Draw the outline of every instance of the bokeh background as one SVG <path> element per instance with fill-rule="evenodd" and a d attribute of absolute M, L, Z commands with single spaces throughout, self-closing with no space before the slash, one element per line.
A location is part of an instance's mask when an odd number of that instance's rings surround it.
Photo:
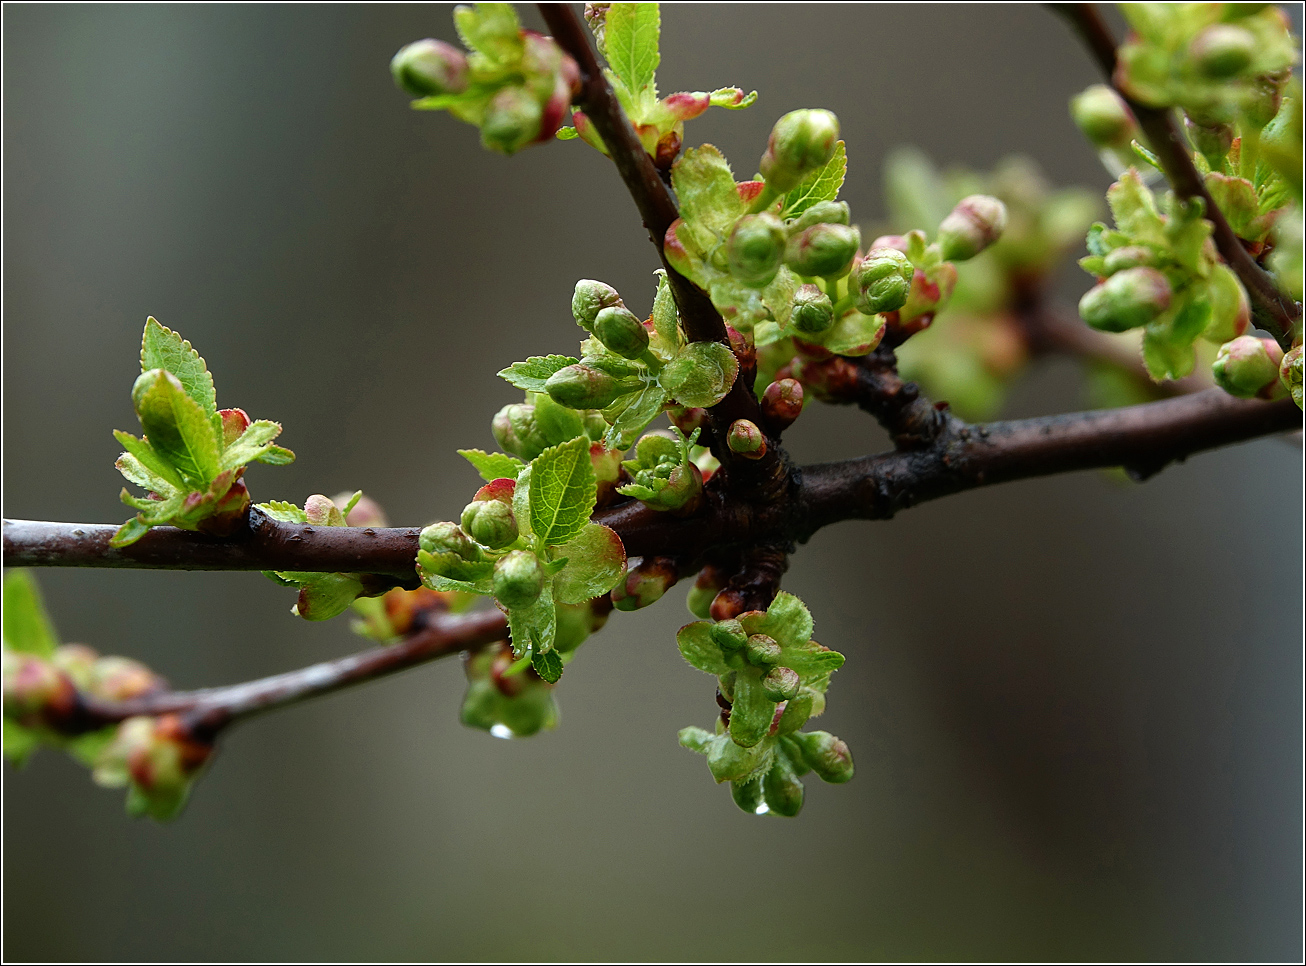
<path fill-rule="evenodd" d="M 713 682 L 681 662 L 672 635 L 687 618 L 680 587 L 650 611 L 618 616 L 587 645 L 560 688 L 561 729 L 511 743 L 457 725 L 463 673 L 451 660 L 257 721 L 232 732 L 182 820 L 165 828 L 124 818 L 121 793 L 97 789 L 73 762 L 48 750 L 4 780 L 4 954 L 9 960 L 436 959 L 1299 959 L 1302 923 L 1301 448 L 1275 439 L 1197 456 L 1139 487 L 1092 473 L 1012 484 L 919 507 L 888 523 L 847 523 L 821 533 L 796 556 L 786 584 L 813 607 L 819 639 L 849 655 L 822 724 L 852 744 L 858 777 L 842 788 L 811 782 L 800 819 L 749 818 L 674 739 L 680 726 L 713 720 Z M 447 6 L 5 6 L 4 11 L 4 515 L 120 522 L 113 427 L 135 429 L 129 394 L 145 315 L 177 328 L 208 357 L 222 403 L 283 421 L 296 464 L 251 471 L 255 497 L 294 499 L 361 486 L 406 525 L 456 513 L 477 481 L 453 449 L 491 444 L 489 417 L 515 394 L 494 372 L 531 352 L 563 351 L 578 338 L 567 307 L 575 278 L 601 277 L 647 309 L 656 261 L 610 164 L 578 142 L 504 158 L 481 151 L 473 128 L 407 107 L 385 66 L 404 42 L 454 35 Z M 1056 183 L 1105 188 L 1109 179 L 1067 118 L 1066 99 L 1098 77 L 1062 23 L 1039 6 L 668 6 L 664 11 L 662 89 L 759 88 L 758 105 L 743 113 L 714 111 L 689 126 L 689 143 L 715 142 L 748 173 L 776 116 L 795 107 L 828 106 L 840 116 L 852 163 L 844 195 L 863 224 L 883 215 L 880 162 L 889 147 L 912 142 L 940 161 L 987 168 L 1009 152 L 1032 156 Z M 361 646 L 342 620 L 313 626 L 290 617 L 291 594 L 256 575 L 47 570 L 40 575 L 63 637 L 143 659 L 183 687 L 235 681 L 328 658 Z M 885 444 L 866 416 L 813 406 L 790 435 L 802 462 L 858 455 Z M 1082 378 L 1072 364 L 1042 364 L 1009 402 L 1015 416 L 1078 408 Z M 1074 298 L 1087 282 L 1071 264 L 1063 287 Z"/>

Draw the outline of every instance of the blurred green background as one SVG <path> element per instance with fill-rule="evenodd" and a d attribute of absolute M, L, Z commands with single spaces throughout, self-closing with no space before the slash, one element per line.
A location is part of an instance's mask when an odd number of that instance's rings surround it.
<path fill-rule="evenodd" d="M 714 717 L 712 681 L 681 661 L 672 638 L 687 616 L 680 587 L 654 609 L 612 618 L 560 685 L 561 729 L 527 741 L 503 742 L 457 725 L 463 673 L 451 660 L 251 723 L 232 732 L 184 817 L 168 828 L 124 818 L 121 793 L 98 790 L 72 761 L 47 751 L 4 781 L 4 954 L 9 960 L 436 959 L 1298 959 L 1302 951 L 1301 449 L 1277 439 L 1198 456 L 1139 487 L 1089 473 L 1002 486 L 919 507 L 888 523 L 849 523 L 824 531 L 795 557 L 786 585 L 812 606 L 819 640 L 848 654 L 822 725 L 850 741 L 859 772 L 842 788 L 812 783 L 798 820 L 758 819 L 741 814 L 675 732 Z M 610 163 L 580 144 L 555 144 L 506 159 L 480 150 L 475 130 L 444 116 L 410 111 L 385 69 L 396 48 L 425 35 L 454 39 L 448 7 L 431 6 L 8 6 L 4 7 L 4 515 L 29 518 L 121 522 L 112 428 L 136 429 L 129 398 L 142 322 L 151 313 L 195 342 L 216 374 L 220 403 L 283 421 L 296 464 L 250 472 L 256 500 L 363 487 L 405 525 L 451 515 L 477 482 L 454 448 L 490 445 L 489 418 L 516 393 L 494 374 L 510 361 L 575 344 L 568 296 L 577 277 L 604 278 L 646 311 L 655 258 Z M 825 105 L 840 115 L 851 161 L 844 196 L 864 225 L 883 215 L 880 161 L 891 146 L 914 142 L 939 161 L 988 167 L 1009 152 L 1031 155 L 1056 183 L 1105 188 L 1109 179 L 1067 118 L 1066 98 L 1099 78 L 1062 23 L 1039 6 L 670 6 L 664 9 L 662 89 L 759 88 L 758 105 L 690 122 L 687 143 L 715 142 L 749 174 L 775 118 L 793 108 Z M 289 615 L 293 594 L 254 574 L 45 571 L 40 576 L 63 637 L 143 659 L 183 688 L 234 681 L 328 658 L 361 646 L 342 620 L 311 626 Z M 800 462 L 858 455 L 886 445 L 865 415 L 814 405 L 789 435 Z M 1014 416 L 1078 408 L 1081 376 L 1073 364 L 1042 364 L 1008 403 Z M 1070 265 L 1063 288 L 1074 299 L 1088 281 Z"/>

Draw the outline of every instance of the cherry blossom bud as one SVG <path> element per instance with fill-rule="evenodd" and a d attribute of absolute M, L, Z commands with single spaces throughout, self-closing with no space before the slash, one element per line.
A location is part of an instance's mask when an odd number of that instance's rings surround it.
<path fill-rule="evenodd" d="M 1127 148 L 1132 140 L 1138 138 L 1138 125 L 1129 107 L 1115 90 L 1107 85 L 1096 84 L 1072 98 L 1070 109 L 1073 120 L 1091 144 L 1101 149 L 1121 150 Z"/>
<path fill-rule="evenodd" d="M 76 691 L 70 678 L 51 663 L 34 655 L 6 650 L 3 654 L 3 708 L 5 716 L 21 720 L 26 719 L 41 723 L 59 719 L 71 711 L 76 702 Z"/>
<path fill-rule="evenodd" d="M 1189 48 L 1189 54 L 1198 71 L 1212 79 L 1228 78 L 1243 72 L 1250 64 L 1256 52 L 1256 41 L 1252 34 L 1244 28 L 1228 24 L 1213 24 L 1200 32 L 1193 40 Z"/>
<path fill-rule="evenodd" d="M 802 750 L 804 760 L 822 780 L 831 783 L 841 783 L 849 781 L 853 777 L 854 769 L 851 753 L 846 743 L 827 732 L 818 731 L 806 734 L 794 734 L 794 738 L 799 744 Z"/>
<path fill-rule="evenodd" d="M 1221 346 L 1212 367 L 1216 383 L 1228 393 L 1241 398 L 1272 398 L 1283 395 L 1285 388 L 1279 378 L 1280 365 L 1283 359 L 1283 351 L 1273 339 L 1263 339 L 1252 336 L 1241 336 Z"/>
<path fill-rule="evenodd" d="M 523 87 L 510 86 L 502 89 L 493 97 L 486 111 L 481 127 L 481 139 L 484 147 L 506 154 L 512 154 L 536 140 L 540 132 L 543 115 L 543 109 L 537 100 Z"/>
<path fill-rule="evenodd" d="M 573 315 L 578 324 L 587 330 L 592 330 L 597 315 L 603 309 L 622 305 L 622 301 L 616 289 L 598 280 L 583 279 L 577 281 L 571 305 Z"/>
<path fill-rule="evenodd" d="M 939 226 L 938 241 L 944 259 L 960 261 L 972 258 L 996 241 L 1005 229 L 1007 221 L 1007 209 L 999 199 L 986 195 L 972 195 L 962 199 Z"/>
<path fill-rule="evenodd" d="M 497 600 L 507 608 L 519 608 L 528 606 L 538 599 L 543 589 L 545 576 L 538 558 L 532 552 L 519 550 L 510 552 L 496 562 L 493 577 L 493 592 Z"/>
<path fill-rule="evenodd" d="M 770 636 L 762 634 L 755 634 L 748 637 L 745 646 L 745 654 L 748 661 L 756 667 L 771 667 L 777 664 L 781 658 L 781 646 Z"/>
<path fill-rule="evenodd" d="M 759 459 L 766 454 L 767 446 L 765 436 L 757 425 L 749 420 L 741 419 L 733 422 L 730 427 L 727 438 L 728 448 L 737 455 L 750 459 Z"/>
<path fill-rule="evenodd" d="M 844 225 L 822 223 L 814 225 L 790 237 L 785 250 L 784 261 L 794 271 L 802 276 L 828 278 L 839 278 L 846 274 L 852 267 L 860 242 L 860 235 L 857 229 Z"/>
<path fill-rule="evenodd" d="M 720 568 L 708 565 L 699 572 L 687 598 L 687 607 L 691 614 L 701 619 L 709 619 L 711 615 L 711 606 L 713 599 L 725 584 L 727 578 Z"/>
<path fill-rule="evenodd" d="M 767 148 L 759 163 L 759 169 L 769 188 L 778 193 L 787 192 L 797 185 L 810 173 L 828 163 L 835 150 L 839 135 L 839 122 L 834 114 L 826 110 L 807 109 L 790 112 L 777 121 L 770 135 Z"/>
<path fill-rule="evenodd" d="M 762 681 L 763 690 L 770 699 L 777 702 L 786 701 L 795 697 L 798 693 L 801 682 L 798 673 L 789 667 L 778 666 L 771 669 Z"/>
<path fill-rule="evenodd" d="M 86 645 L 77 643 L 60 645 L 51 656 L 50 663 L 57 669 L 65 674 L 79 690 L 88 690 L 94 678 L 95 665 L 99 657 L 98 652 Z"/>
<path fill-rule="evenodd" d="M 710 628 L 709 633 L 713 642 L 725 652 L 731 652 L 741 650 L 747 645 L 748 635 L 739 621 L 734 618 L 718 621 Z"/>
<path fill-rule="evenodd" d="M 727 242 L 727 257 L 732 275 L 746 285 L 759 288 L 768 284 L 776 276 L 785 255 L 786 237 L 783 224 L 776 216 L 768 213 L 742 216 L 736 224 Z"/>
<path fill-rule="evenodd" d="M 798 234 L 810 227 L 819 224 L 850 225 L 850 208 L 846 202 L 830 201 L 821 201 L 813 205 L 794 219 L 786 223 L 786 228 L 790 235 Z"/>
<path fill-rule="evenodd" d="M 329 498 L 321 494 L 313 494 L 306 500 L 304 510 L 307 524 L 314 526 L 330 526 L 337 527 L 345 525 L 344 517 L 339 507 Z"/>
<path fill-rule="evenodd" d="M 133 699 L 163 688 L 165 682 L 141 662 L 121 656 L 104 656 L 96 661 L 86 689 L 97 696 L 111 701 L 124 701 Z"/>
<path fill-rule="evenodd" d="M 426 526 L 419 534 L 419 549 L 434 554 L 450 553 L 467 560 L 479 560 L 482 556 L 480 549 L 458 525 L 451 522 L 443 521 Z"/>
<path fill-rule="evenodd" d="M 834 320 L 833 303 L 829 296 L 814 285 L 805 283 L 796 293 L 789 323 L 800 332 L 809 335 L 818 335 L 832 327 Z"/>
<path fill-rule="evenodd" d="M 795 817 L 802 808 L 804 797 L 804 787 L 787 758 L 782 754 L 777 756 L 774 764 L 763 778 L 761 783 L 764 800 L 770 812 L 785 817 Z"/>
<path fill-rule="evenodd" d="M 412 97 L 417 98 L 449 93 L 460 93 L 467 88 L 467 60 L 462 51 L 444 42 L 428 38 L 411 43 L 400 49 L 391 60 L 390 66 L 396 84 Z"/>
<path fill-rule="evenodd" d="M 792 378 L 784 378 L 771 383 L 765 391 L 761 403 L 762 410 L 771 426 L 778 432 L 782 431 L 794 422 L 802 412 L 804 395 L 801 383 Z"/>
<path fill-rule="evenodd" d="M 1196 150 L 1204 156 L 1211 167 L 1218 170 L 1230 149 L 1236 132 L 1232 124 L 1217 123 L 1209 125 L 1197 123 L 1185 115 L 1185 129 L 1189 139 Z"/>
<path fill-rule="evenodd" d="M 561 405 L 574 409 L 604 409 L 614 401 L 626 388 L 617 378 L 601 370 L 583 363 L 578 363 L 563 368 L 554 373 L 545 383 L 545 389 L 553 400 Z"/>
<path fill-rule="evenodd" d="M 1081 299 L 1079 305 L 1080 316 L 1091 326 L 1104 331 L 1119 332 L 1145 325 L 1152 321 L 1169 307 L 1172 293 L 1169 282 L 1159 270 L 1147 267 L 1137 267 L 1118 272 L 1092 288 Z"/>
<path fill-rule="evenodd" d="M 596 338 L 612 351 L 624 357 L 632 359 L 639 357 L 649 346 L 649 333 L 640 320 L 631 312 L 623 306 L 610 306 L 602 309 L 596 314 L 592 330 Z M 590 408 L 604 408 L 601 406 L 591 406 Z"/>
<path fill-rule="evenodd" d="M 911 291 L 912 281 L 915 269 L 905 254 L 895 247 L 873 247 L 861 260 L 853 273 L 858 293 L 857 309 L 867 315 L 897 310 L 905 304 Z"/>
<path fill-rule="evenodd" d="M 653 556 L 649 557 L 635 557 L 630 559 L 626 578 L 611 593 L 611 598 L 617 610 L 632 611 L 645 607 L 657 601 L 677 581 L 677 568 L 674 558 Z"/>
<path fill-rule="evenodd" d="M 491 549 L 500 549 L 509 545 L 516 541 L 519 534 L 518 525 L 510 505 L 496 500 L 474 501 L 466 506 L 461 517 L 462 528 L 474 539 L 481 544 Z"/>
<path fill-rule="evenodd" d="M 1302 345 L 1298 344 L 1285 353 L 1280 366 L 1279 375 L 1280 381 L 1285 390 L 1292 398 L 1299 408 L 1303 408 L 1303 352 Z"/>
<path fill-rule="evenodd" d="M 535 407 L 529 404 L 520 403 L 507 405 L 497 413 L 492 422 L 492 431 L 498 445 L 505 451 L 526 461 L 532 460 L 547 448 L 549 444 L 540 431 L 535 420 Z"/>

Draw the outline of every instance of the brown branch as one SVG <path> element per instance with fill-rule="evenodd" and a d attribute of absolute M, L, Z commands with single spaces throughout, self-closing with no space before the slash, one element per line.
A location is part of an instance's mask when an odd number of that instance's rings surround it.
<path fill-rule="evenodd" d="M 1291 347 L 1294 338 L 1300 338 L 1302 307 L 1281 295 L 1272 276 L 1259 266 L 1243 245 L 1210 195 L 1190 156 L 1188 147 L 1172 111 L 1154 108 L 1131 99 L 1119 86 L 1116 76 L 1116 42 L 1094 6 L 1086 3 L 1055 3 L 1048 6 L 1068 20 L 1083 40 L 1105 74 L 1133 111 L 1177 196 L 1183 200 L 1202 199 L 1206 218 L 1213 224 L 1213 239 L 1221 255 L 1242 282 L 1249 296 L 1255 324 L 1273 335 L 1285 350 Z"/>

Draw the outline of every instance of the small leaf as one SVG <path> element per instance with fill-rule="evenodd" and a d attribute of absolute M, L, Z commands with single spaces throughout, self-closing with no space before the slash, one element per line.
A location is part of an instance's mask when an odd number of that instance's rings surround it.
<path fill-rule="evenodd" d="M 766 617 L 760 629 L 749 632 L 765 634 L 775 639 L 782 647 L 799 645 L 810 640 L 814 629 L 814 624 L 809 610 L 799 597 L 785 591 L 780 591 L 766 611 Z"/>
<path fill-rule="evenodd" d="M 749 107 L 757 100 L 758 94 L 756 90 L 745 95 L 740 88 L 730 87 L 713 90 L 709 96 L 711 106 L 720 107 L 731 110 L 741 110 Z"/>
<path fill-rule="evenodd" d="M 455 28 L 466 46 L 495 62 L 511 61 L 521 56 L 520 23 L 512 4 L 483 2 L 470 6 L 457 6 L 454 11 Z"/>
<path fill-rule="evenodd" d="M 702 754 L 707 754 L 711 743 L 715 737 L 712 733 L 698 727 L 690 726 L 680 730 L 678 734 L 679 745 L 692 751 Z"/>
<path fill-rule="evenodd" d="M 22 768 L 28 759 L 37 749 L 41 743 L 39 735 L 32 730 L 24 727 L 6 716 L 3 720 L 3 756 L 14 768 Z"/>
<path fill-rule="evenodd" d="M 258 508 L 271 518 L 280 522 L 301 523 L 307 523 L 306 513 L 299 507 L 294 504 L 283 501 L 269 501 L 271 502 L 257 504 Z"/>
<path fill-rule="evenodd" d="M 130 455 L 137 459 L 145 470 L 165 480 L 175 489 L 185 489 L 186 485 L 175 468 L 160 456 L 147 441 L 118 430 L 114 430 L 114 436 Z M 129 477 L 132 482 L 137 482 Z"/>
<path fill-rule="evenodd" d="M 659 277 L 657 290 L 652 311 L 652 319 L 655 331 L 668 351 L 672 353 L 677 352 L 683 343 L 678 324 L 678 315 L 665 270 L 659 269 L 657 273 Z"/>
<path fill-rule="evenodd" d="M 575 127 L 568 125 L 559 128 L 555 135 L 556 138 L 563 141 L 575 139 L 580 137 Z"/>
<path fill-rule="evenodd" d="M 197 403 L 207 416 L 212 417 L 217 413 L 214 384 L 204 360 L 188 341 L 183 340 L 179 334 L 162 325 L 151 316 L 146 323 L 143 336 L 141 352 L 141 366 L 143 372 L 158 368 L 170 372 L 178 379 L 187 395 Z"/>
<path fill-rule="evenodd" d="M 551 650 L 546 652 L 533 652 L 531 659 L 532 666 L 542 679 L 551 684 L 559 680 L 563 672 L 563 665 L 561 657 L 556 651 Z"/>
<path fill-rule="evenodd" d="M 604 31 L 605 56 L 613 70 L 637 101 L 647 88 L 655 95 L 654 81 L 656 69 L 660 61 L 659 48 L 660 17 L 658 3 L 613 3 L 608 8 Z"/>
<path fill-rule="evenodd" d="M 678 198 L 682 217 L 697 227 L 705 228 L 722 237 L 733 228 L 735 223 L 745 212 L 745 206 L 737 191 L 729 165 L 718 149 L 709 144 L 687 150 L 675 164 L 672 171 L 672 182 Z"/>
<path fill-rule="evenodd" d="M 269 465 L 287 465 L 295 461 L 295 453 L 290 449 L 273 444 L 265 447 L 254 460 Z"/>
<path fill-rule="evenodd" d="M 587 523 L 577 536 L 559 547 L 557 552 L 567 558 L 567 564 L 558 574 L 554 582 L 554 593 L 557 600 L 567 604 L 578 604 L 610 592 L 624 571 L 626 562 L 625 550 L 619 536 L 612 530 L 600 524 Z"/>
<path fill-rule="evenodd" d="M 845 179 L 847 166 L 845 143 L 841 140 L 836 143 L 835 151 L 829 162 L 821 168 L 813 172 L 785 195 L 781 216 L 786 219 L 795 217 L 818 202 L 835 200 Z"/>
<path fill-rule="evenodd" d="M 500 453 L 488 453 L 479 449 L 463 449 L 456 452 L 466 459 L 487 483 L 497 479 L 516 479 L 525 464 L 515 457 Z"/>
<path fill-rule="evenodd" d="M 262 455 L 269 443 L 282 432 L 281 424 L 267 420 L 256 420 L 248 426 L 240 436 L 223 451 L 219 465 L 221 470 L 229 470 L 238 468 Z"/>
<path fill-rule="evenodd" d="M 170 495 L 177 490 L 166 480 L 151 472 L 135 457 L 128 453 L 123 453 L 115 463 L 115 468 L 130 482 L 148 491 L 156 492 L 164 496 Z"/>
<path fill-rule="evenodd" d="M 714 737 L 708 749 L 708 766 L 718 784 L 725 781 L 747 782 L 763 775 L 773 764 L 776 752 L 776 741 L 760 741 L 751 747 L 744 747 L 731 740 L 730 734 L 722 734 Z"/>
<path fill-rule="evenodd" d="M 720 675 L 726 674 L 730 669 L 725 661 L 720 648 L 711 638 L 711 629 L 714 624 L 710 621 L 697 621 L 684 626 L 677 632 L 677 645 L 684 659 L 694 667 L 709 674 Z"/>
<path fill-rule="evenodd" d="M 115 533 L 109 542 L 111 547 L 120 548 L 134 544 L 149 531 L 150 525 L 137 518 L 133 517 L 122 525 Z"/>
<path fill-rule="evenodd" d="M 546 582 L 544 589 L 539 598 L 529 607 L 509 609 L 508 613 L 510 634 L 514 655 L 520 657 L 528 652 L 541 654 L 553 650 L 556 631 L 556 610 L 550 585 Z"/>
<path fill-rule="evenodd" d="M 730 719 L 729 734 L 735 743 L 744 747 L 751 747 L 757 744 L 765 737 L 774 717 L 777 703 L 768 697 L 762 687 L 763 672 L 758 668 L 746 667 L 739 671 L 735 683 Z"/>
<path fill-rule="evenodd" d="M 596 498 L 596 480 L 589 452 L 589 440 L 585 437 L 580 437 L 545 450 L 531 464 L 532 471 L 529 487 L 530 522 L 532 531 L 545 545 L 552 546 L 565 543 L 581 533 L 593 509 Z"/>
<path fill-rule="evenodd" d="M 632 445 L 653 419 L 661 413 L 668 399 L 668 393 L 654 381 L 641 390 L 624 395 L 604 412 L 604 417 L 612 423 L 604 438 L 604 446 L 625 450 Z"/>
<path fill-rule="evenodd" d="M 301 587 L 293 613 L 306 620 L 315 621 L 327 620 L 344 612 L 363 591 L 362 584 L 356 575 L 345 573 L 278 572 L 277 576 Z"/>
<path fill-rule="evenodd" d="M 143 391 L 134 393 L 134 403 L 151 447 L 191 481 L 207 485 L 219 473 L 219 442 L 214 423 L 196 402 L 187 395 L 176 377 L 160 369 L 154 369 L 157 376 L 143 386 Z"/>
<path fill-rule="evenodd" d="M 560 355 L 552 355 L 531 357 L 524 361 L 515 363 L 497 374 L 517 388 L 535 392 L 545 392 L 545 383 L 549 377 L 561 369 L 579 362 L 576 358 Z"/>
<path fill-rule="evenodd" d="M 7 650 L 45 657 L 51 655 L 58 643 L 58 638 L 45 606 L 40 590 L 33 576 L 26 569 L 13 569 L 3 576 L 3 647 Z"/>
<path fill-rule="evenodd" d="M 542 394 L 536 397 L 534 415 L 537 428 L 546 441 L 554 444 L 561 443 L 585 434 L 584 425 L 579 412 L 559 404 L 546 394 Z"/>
<path fill-rule="evenodd" d="M 686 346 L 677 357 L 662 371 L 659 380 L 664 389 L 684 406 L 707 408 L 717 404 L 729 392 L 738 374 L 738 361 L 730 349 L 716 342 L 695 342 Z"/>

